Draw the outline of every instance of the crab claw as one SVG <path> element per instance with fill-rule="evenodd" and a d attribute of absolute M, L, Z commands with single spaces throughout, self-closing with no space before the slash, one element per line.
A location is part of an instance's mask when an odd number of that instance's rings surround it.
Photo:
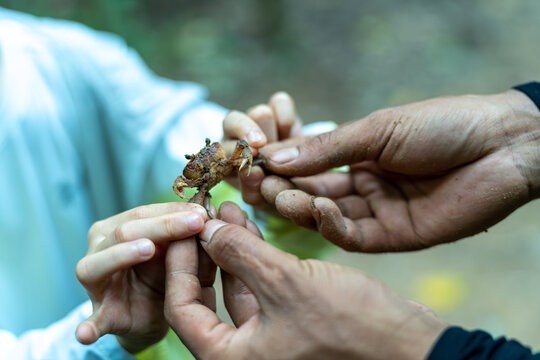
<path fill-rule="evenodd" d="M 184 187 L 187 187 L 188 185 L 184 180 L 183 175 L 182 177 L 181 175 L 177 177 L 172 187 L 174 192 L 181 198 L 184 199 L 189 199 L 189 197 L 185 196 L 183 192 Z"/>
<path fill-rule="evenodd" d="M 253 160 L 252 154 L 249 148 L 250 147 L 246 148 L 242 151 L 242 161 L 239 167 L 239 170 L 243 170 L 242 169 L 247 163 L 248 169 L 248 173 L 247 175 L 249 176 L 251 172 Z"/>
<path fill-rule="evenodd" d="M 241 170 L 247 165 L 249 166 L 248 171 L 248 177 L 251 172 L 251 169 L 253 161 L 253 156 L 248 144 L 245 140 L 239 140 L 236 145 L 236 147 L 231 158 L 234 162 L 236 164 L 240 163 L 239 170 Z"/>

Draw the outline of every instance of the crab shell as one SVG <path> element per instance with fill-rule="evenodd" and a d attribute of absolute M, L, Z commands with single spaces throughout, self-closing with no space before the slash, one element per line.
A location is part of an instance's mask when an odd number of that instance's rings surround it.
<path fill-rule="evenodd" d="M 194 156 L 192 156 L 190 160 L 184 169 L 183 172 L 184 177 L 191 180 L 196 180 L 201 178 L 212 169 L 215 163 L 218 163 L 227 158 L 225 151 L 220 143 L 216 142 L 208 146 L 206 146 L 202 149 Z"/>

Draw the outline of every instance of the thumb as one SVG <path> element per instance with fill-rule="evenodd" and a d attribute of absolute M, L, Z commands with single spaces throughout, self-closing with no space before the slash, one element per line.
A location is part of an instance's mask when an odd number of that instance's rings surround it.
<path fill-rule="evenodd" d="M 102 316 L 102 312 L 99 310 L 93 313 L 90 317 L 78 325 L 76 331 L 76 336 L 79 342 L 86 345 L 91 344 L 95 342 L 101 337 L 111 332 L 112 328 L 110 323 L 107 319 Z"/>
<path fill-rule="evenodd" d="M 343 125 L 332 131 L 315 136 L 298 139 L 298 142 L 294 143 L 289 147 L 270 147 L 266 153 L 267 162 L 266 166 L 274 173 L 290 176 L 304 176 L 317 174 L 333 168 L 363 161 L 377 159 L 392 135 L 393 123 L 391 117 L 387 115 L 385 111 L 379 111 L 363 119 Z"/>
<path fill-rule="evenodd" d="M 245 283 L 257 298 L 262 308 L 271 303 L 278 303 L 282 292 L 286 291 L 286 279 L 294 279 L 300 270 L 300 262 L 295 256 L 285 253 L 262 241 L 247 229 L 241 226 L 226 223 L 219 220 L 212 220 L 207 222 L 203 230 L 200 234 L 201 244 L 208 254 L 217 265 L 228 273 Z"/>

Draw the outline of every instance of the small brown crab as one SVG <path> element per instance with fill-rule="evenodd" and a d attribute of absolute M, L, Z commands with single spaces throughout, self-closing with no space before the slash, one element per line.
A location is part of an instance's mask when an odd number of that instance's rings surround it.
<path fill-rule="evenodd" d="M 210 139 L 205 139 L 206 145 L 197 154 L 189 155 L 185 155 L 186 159 L 190 160 L 183 171 L 183 176 L 179 175 L 176 179 L 173 185 L 174 192 L 180 197 L 184 199 L 188 199 L 183 192 L 184 187 L 197 187 L 198 191 L 189 201 L 204 206 L 211 218 L 213 217 L 210 211 L 210 201 L 211 197 L 209 191 L 222 180 L 231 174 L 236 166 L 240 170 L 248 165 L 248 176 L 251 171 L 251 167 L 253 163 L 253 158 L 252 153 L 247 142 L 243 140 L 239 140 L 232 155 L 227 158 L 225 151 L 219 142 L 211 143 Z"/>

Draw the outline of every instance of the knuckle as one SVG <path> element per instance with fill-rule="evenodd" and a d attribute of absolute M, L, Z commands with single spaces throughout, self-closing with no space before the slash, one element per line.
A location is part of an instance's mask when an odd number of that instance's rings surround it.
<path fill-rule="evenodd" d="M 144 205 L 135 208 L 131 210 L 131 217 L 137 219 L 145 218 L 149 216 L 150 214 L 150 206 L 148 205 Z"/>
<path fill-rule="evenodd" d="M 87 285 L 87 280 L 88 268 L 86 260 L 86 258 L 83 258 L 77 263 L 75 271 L 78 281 L 85 286 Z"/>
<path fill-rule="evenodd" d="M 114 238 L 117 244 L 118 243 L 123 243 L 129 241 L 128 228 L 129 227 L 125 225 L 127 224 L 120 224 L 114 231 Z"/>
<path fill-rule="evenodd" d="M 88 232 L 88 237 L 89 239 L 101 234 L 101 230 L 103 227 L 104 220 L 100 220 L 98 221 L 96 221 L 90 228 Z"/>
<path fill-rule="evenodd" d="M 292 255 L 288 255 L 291 257 L 279 264 L 271 263 L 272 264 L 259 262 L 253 265 L 254 268 L 258 268 L 257 271 L 260 275 L 261 280 L 270 297 L 278 300 L 278 302 L 289 302 L 289 297 L 296 298 L 302 288 L 306 287 L 306 278 L 299 259 Z M 246 261 L 254 261 L 251 259 L 246 259 Z"/>
<path fill-rule="evenodd" d="M 386 117 L 391 114 L 393 110 L 391 109 L 381 109 L 383 110 L 378 110 L 371 113 L 366 116 L 365 121 L 374 122 L 376 122 Z"/>
<path fill-rule="evenodd" d="M 163 217 L 161 222 L 162 222 L 163 229 L 165 236 L 170 237 L 171 237 L 178 233 L 177 228 L 178 230 L 178 221 L 179 223 L 178 217 L 172 215 L 168 215 Z"/>
<path fill-rule="evenodd" d="M 212 237 L 211 241 L 209 244 L 210 249 L 214 252 L 225 258 L 234 257 L 238 257 L 239 255 L 237 246 L 235 245 L 237 241 L 242 238 L 247 230 L 242 227 L 238 225 L 229 224 L 216 230 Z"/>

